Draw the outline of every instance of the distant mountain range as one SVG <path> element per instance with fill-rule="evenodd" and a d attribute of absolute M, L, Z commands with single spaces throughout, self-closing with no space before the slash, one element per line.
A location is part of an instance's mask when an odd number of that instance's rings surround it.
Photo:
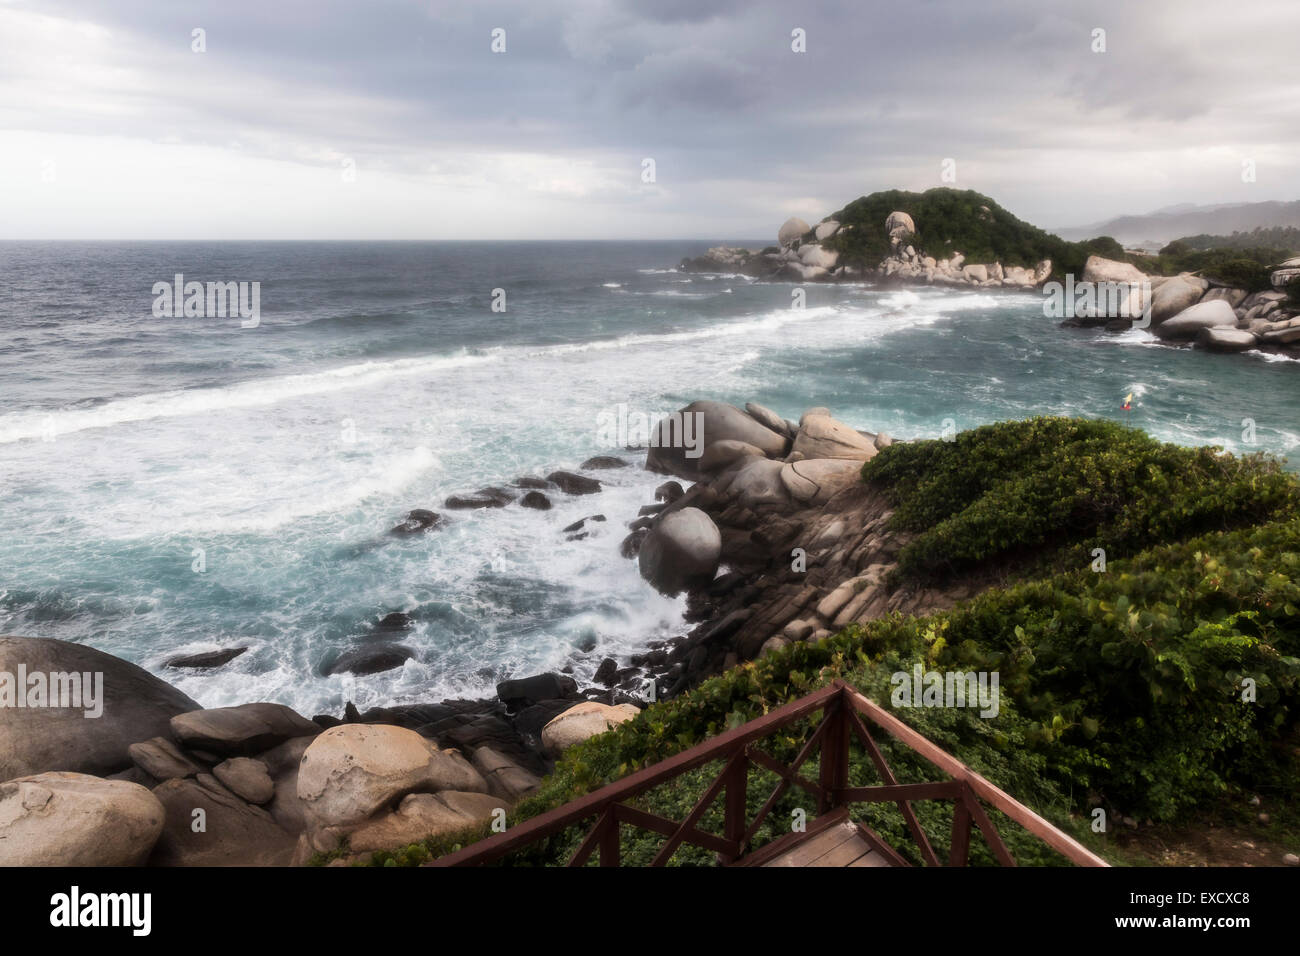
<path fill-rule="evenodd" d="M 1275 201 L 1213 205 L 1179 204 L 1159 209 L 1149 214 L 1124 216 L 1092 225 L 1052 230 L 1062 238 L 1073 241 L 1079 241 L 1101 236 L 1111 236 L 1127 247 L 1151 245 L 1159 247 L 1177 238 L 1202 234 L 1227 235 L 1239 231 L 1250 231 L 1259 227 L 1300 227 L 1300 200 L 1289 202 Z"/>

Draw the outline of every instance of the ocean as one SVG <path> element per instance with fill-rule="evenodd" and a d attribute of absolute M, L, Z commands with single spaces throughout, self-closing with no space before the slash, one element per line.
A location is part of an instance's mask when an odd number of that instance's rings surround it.
<path fill-rule="evenodd" d="M 717 242 L 334 242 L 0 243 L 0 632 L 86 642 L 156 672 L 208 707 L 270 699 L 310 714 L 399 702 L 491 694 L 498 680 L 571 665 L 586 680 L 604 656 L 624 658 L 652 640 L 682 633 L 683 601 L 656 595 L 618 551 L 628 523 L 664 479 L 636 467 L 598 472 L 606 490 L 590 497 L 552 494 L 553 510 L 444 511 L 446 496 L 577 466 L 591 455 L 620 454 L 639 465 L 644 456 L 610 446 L 607 422 L 620 414 L 658 416 L 697 398 L 764 403 L 790 419 L 818 404 L 857 427 L 906 439 L 1039 414 L 1114 418 L 1170 441 L 1289 455 L 1300 446 L 1300 368 L 1293 360 L 1168 348 L 1143 332 L 1060 329 L 1036 293 L 807 285 L 805 308 L 792 309 L 791 285 L 676 272 L 675 263 Z M 260 282 L 260 321 L 246 329 L 237 317 L 155 317 L 155 282 Z M 415 627 L 389 638 L 416 653 L 402 668 L 368 676 L 322 674 L 337 654 L 377 639 L 374 624 L 392 610 L 410 613 Z M 168 657 L 238 645 L 250 650 L 216 672 L 165 670 Z M 443 511 L 445 529 L 401 539 L 386 534 L 413 507 Z M 561 528 L 599 512 L 585 539 L 569 542 Z"/>

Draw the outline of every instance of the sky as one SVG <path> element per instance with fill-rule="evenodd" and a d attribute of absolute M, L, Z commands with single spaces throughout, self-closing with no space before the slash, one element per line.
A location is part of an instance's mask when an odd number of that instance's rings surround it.
<path fill-rule="evenodd" d="M 1300 199 L 1300 3 L 1295 0 L 842 0 L 771 3 L 760 0 L 456 0 L 194 0 L 0 0 L 0 239 L 436 239 L 771 238 L 792 214 L 814 223 L 858 196 L 881 189 L 974 188 L 1024 219 L 1052 229 L 1180 204 Z"/>

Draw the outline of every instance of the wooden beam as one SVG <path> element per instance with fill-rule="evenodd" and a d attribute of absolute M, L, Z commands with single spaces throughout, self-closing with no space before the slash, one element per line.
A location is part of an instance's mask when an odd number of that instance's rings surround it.
<path fill-rule="evenodd" d="M 1085 866 L 1105 867 L 1110 865 L 1077 841 L 1011 797 L 858 691 L 838 680 L 831 686 L 840 685 L 854 709 L 946 773 L 969 784 L 976 797 L 992 806 L 1074 863 Z"/>
<path fill-rule="evenodd" d="M 617 804 L 613 809 L 619 821 L 667 836 L 671 836 L 678 830 L 680 823 L 625 804 Z M 688 832 L 690 842 L 717 853 L 739 855 L 739 846 L 713 834 L 694 828 Z"/>
<path fill-rule="evenodd" d="M 768 735 L 774 730 L 823 709 L 825 702 L 840 693 L 839 687 L 827 686 L 778 708 L 758 718 L 621 779 L 506 830 L 431 862 L 431 866 L 479 865 L 490 862 L 603 811 L 608 804 L 619 802 L 720 757 L 729 757 L 734 751 Z"/>
<path fill-rule="evenodd" d="M 965 867 L 969 861 L 969 846 L 971 831 L 972 816 L 968 805 L 968 798 L 964 797 L 955 804 L 951 835 L 949 859 L 948 865 L 952 867 Z M 972 795 L 969 799 L 974 799 Z"/>
<path fill-rule="evenodd" d="M 746 831 L 743 841 L 744 845 L 751 842 L 764 820 L 776 803 L 789 787 L 791 782 L 790 777 L 782 777 L 775 789 L 760 809 L 754 820 Z M 788 769 L 792 777 L 797 775 L 797 770 L 811 754 L 814 748 L 823 737 L 829 725 L 829 718 L 824 717 L 810 738 L 801 749 Z"/>
<path fill-rule="evenodd" d="M 931 866 L 939 866 L 940 862 L 910 803 L 905 798 L 897 803 L 907 826 L 922 855 L 925 864 Z M 886 762 L 882 753 L 856 711 L 850 711 L 850 721 L 877 769 L 888 785 L 893 786 L 897 785 L 897 779 Z"/>
<path fill-rule="evenodd" d="M 680 826 L 669 838 L 656 855 L 650 865 L 656 867 L 665 865 L 679 846 L 723 789 L 730 773 L 738 763 L 743 766 L 746 759 L 743 749 L 732 756 L 726 765 L 700 798 Z"/>
<path fill-rule="evenodd" d="M 746 750 L 750 758 L 757 764 L 777 775 L 781 779 L 786 780 L 802 788 L 820 803 L 823 793 L 821 787 L 781 763 L 766 753 L 752 746 Z"/>
<path fill-rule="evenodd" d="M 962 794 L 960 781 L 943 781 L 939 782 L 846 788 L 840 791 L 840 795 L 847 803 L 874 803 L 889 802 L 893 803 L 917 800 L 960 800 Z"/>

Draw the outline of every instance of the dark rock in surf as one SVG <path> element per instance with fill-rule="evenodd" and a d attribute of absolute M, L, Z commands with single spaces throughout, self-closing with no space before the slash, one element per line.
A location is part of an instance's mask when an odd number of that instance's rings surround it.
<path fill-rule="evenodd" d="M 209 652 L 174 657 L 167 660 L 163 666 L 174 668 L 209 669 L 221 666 L 241 655 L 247 651 L 248 647 L 238 647 Z"/>
<path fill-rule="evenodd" d="M 549 510 L 553 507 L 550 499 L 540 491 L 528 491 L 519 502 L 522 507 L 538 510 Z"/>
<path fill-rule="evenodd" d="M 546 478 L 566 493 L 572 495 L 583 495 L 597 493 L 603 489 L 600 481 L 564 471 L 555 471 Z"/>
<path fill-rule="evenodd" d="M 368 675 L 401 667 L 405 661 L 415 656 L 410 648 L 398 644 L 382 643 L 348 651 L 340 655 L 327 669 L 326 674 L 351 673 L 357 675 Z"/>
<path fill-rule="evenodd" d="M 627 467 L 629 463 L 622 459 L 612 456 L 596 456 L 585 461 L 580 465 L 580 469 L 587 470 L 612 469 Z"/>
<path fill-rule="evenodd" d="M 426 509 L 414 509 L 408 513 L 401 523 L 390 529 L 390 534 L 399 535 L 409 535 L 434 530 L 443 524 L 444 518 L 437 513 Z"/>
<path fill-rule="evenodd" d="M 471 510 L 487 508 L 500 508 L 515 500 L 516 495 L 508 490 L 497 487 L 487 487 L 469 495 L 460 495 L 449 497 L 444 503 L 447 508 L 459 510 Z"/>

